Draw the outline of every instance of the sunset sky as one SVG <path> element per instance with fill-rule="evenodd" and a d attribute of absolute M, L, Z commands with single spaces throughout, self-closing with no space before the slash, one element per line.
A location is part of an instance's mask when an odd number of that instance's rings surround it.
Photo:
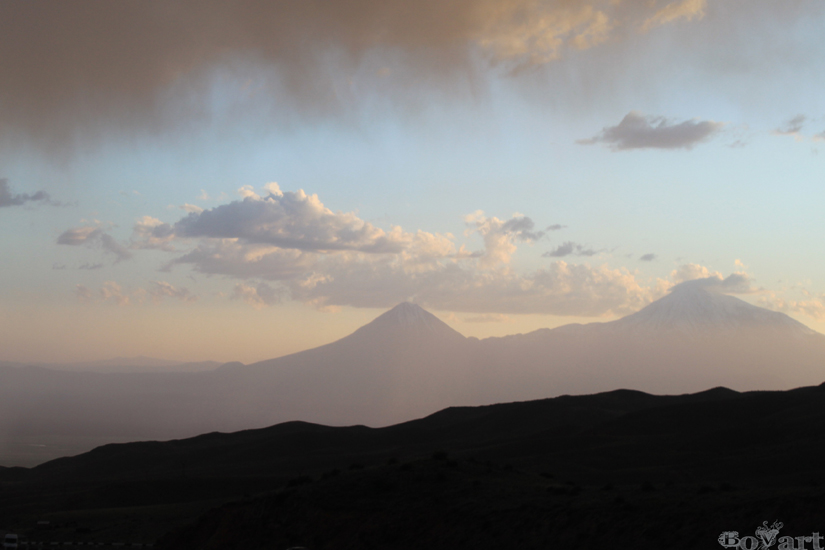
<path fill-rule="evenodd" d="M 672 284 L 698 277 L 730 278 L 724 288 L 751 303 L 786 313 L 825 333 L 825 4 L 817 0 L 495 0 L 185 1 L 55 2 L 1 0 L 0 10 L 0 360 L 55 362 L 142 355 L 181 360 L 258 361 L 330 342 L 351 332 L 402 300 L 417 302 L 466 335 L 483 337 L 621 317 L 664 295 Z"/>

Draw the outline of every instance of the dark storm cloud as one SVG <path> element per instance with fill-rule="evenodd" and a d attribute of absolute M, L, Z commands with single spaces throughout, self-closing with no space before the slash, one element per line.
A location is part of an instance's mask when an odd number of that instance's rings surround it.
<path fill-rule="evenodd" d="M 673 54 L 689 56 L 680 62 L 718 67 L 717 53 L 721 48 L 735 60 L 751 61 L 753 39 L 769 44 L 773 35 L 787 37 L 787 26 L 819 6 L 812 0 L 753 0 L 745 6 L 723 6 L 701 0 L 541 0 L 339 0 L 332 2 L 304 2 L 289 0 L 120 0 L 116 2 L 27 0 L 0 2 L 0 63 L 4 79 L 0 91 L 0 139 L 6 142 L 28 140 L 53 151 L 65 152 L 82 140 L 99 142 L 111 134 L 159 133 L 188 127 L 195 121 L 209 122 L 216 83 L 222 85 L 220 99 L 254 112 L 259 119 L 275 112 L 285 117 L 327 116 L 348 111 L 377 95 L 394 105 L 414 109 L 433 99 L 432 91 L 464 99 L 484 93 L 483 78 L 491 71 L 503 76 L 531 75 L 524 69 L 577 59 L 559 70 L 577 76 L 554 88 L 553 101 L 580 98 L 598 99 L 640 62 L 637 46 L 664 26 L 672 31 Z M 738 25 L 753 28 L 758 19 L 775 23 L 761 35 L 730 31 Z M 700 45 L 690 26 L 706 25 Z"/>
<path fill-rule="evenodd" d="M 724 123 L 711 121 L 692 120 L 676 123 L 661 116 L 646 116 L 638 112 L 630 111 L 618 125 L 604 128 L 601 132 L 592 138 L 576 141 L 581 145 L 605 144 L 615 151 L 652 148 L 665 149 L 690 149 L 697 144 L 709 139 L 724 127 Z"/>

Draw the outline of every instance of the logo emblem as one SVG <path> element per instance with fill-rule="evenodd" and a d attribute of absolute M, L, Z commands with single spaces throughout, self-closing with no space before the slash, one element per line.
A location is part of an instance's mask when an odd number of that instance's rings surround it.
<path fill-rule="evenodd" d="M 783 527 L 783 523 L 776 521 L 769 527 L 767 521 L 763 521 L 763 525 L 758 527 L 755 531 L 756 535 L 762 540 L 762 548 L 766 549 L 775 544 L 779 530 Z"/>

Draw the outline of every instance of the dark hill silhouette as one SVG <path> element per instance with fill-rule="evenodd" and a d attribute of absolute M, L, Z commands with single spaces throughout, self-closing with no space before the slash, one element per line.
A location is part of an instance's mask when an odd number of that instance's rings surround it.
<path fill-rule="evenodd" d="M 177 510 L 175 520 L 162 525 L 178 526 L 161 541 L 161 548 L 286 548 L 300 543 L 310 548 L 365 547 L 364 536 L 382 548 L 412 548 L 422 541 L 437 549 L 471 542 L 481 548 L 495 548 L 515 539 L 525 548 L 545 547 L 551 540 L 567 545 L 622 536 L 622 548 L 712 548 L 721 530 L 751 530 L 766 517 L 782 519 L 800 533 L 816 530 L 822 515 L 817 504 L 824 496 L 825 468 L 820 458 L 825 448 L 825 387 L 807 387 L 783 392 L 735 392 L 722 387 L 690 395 L 662 396 L 629 390 L 478 407 L 452 407 L 415 421 L 382 428 L 334 427 L 298 422 L 228 434 L 212 433 L 185 440 L 107 445 L 76 457 L 58 459 L 32 469 L 0 469 L 0 518 L 72 517 L 79 526 L 124 517 L 159 537 L 158 518 Z M 198 502 L 214 509 L 190 527 L 203 508 Z M 78 540 L 77 530 L 70 525 L 72 540 Z M 219 502 L 239 501 L 215 509 Z"/>

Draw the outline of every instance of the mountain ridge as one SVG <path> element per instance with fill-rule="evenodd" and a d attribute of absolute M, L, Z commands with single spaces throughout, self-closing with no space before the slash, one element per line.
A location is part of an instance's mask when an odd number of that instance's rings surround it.
<path fill-rule="evenodd" d="M 825 377 L 825 337 L 770 311 L 766 314 L 736 298 L 700 293 L 695 295 L 709 303 L 697 308 L 682 327 L 655 329 L 660 319 L 681 318 L 677 291 L 633 315 L 609 323 L 573 324 L 500 338 L 468 339 L 416 304 L 402 303 L 347 336 L 320 347 L 247 365 L 229 363 L 212 372 L 172 373 L 73 373 L 31 368 L 0 368 L 0 436 L 17 439 L 17 451 L 40 433 L 87 439 L 98 444 L 102 437 L 145 439 L 180 438 L 211 431 L 239 431 L 294 420 L 331 425 L 388 426 L 453 406 L 474 406 L 545 398 L 565 394 L 584 395 L 626 387 L 657 394 L 688 393 L 722 385 L 736 391 L 779 390 L 820 383 Z M 732 312 L 744 314 L 730 322 L 719 322 Z M 0 456 L 5 452 L 0 438 Z"/>

